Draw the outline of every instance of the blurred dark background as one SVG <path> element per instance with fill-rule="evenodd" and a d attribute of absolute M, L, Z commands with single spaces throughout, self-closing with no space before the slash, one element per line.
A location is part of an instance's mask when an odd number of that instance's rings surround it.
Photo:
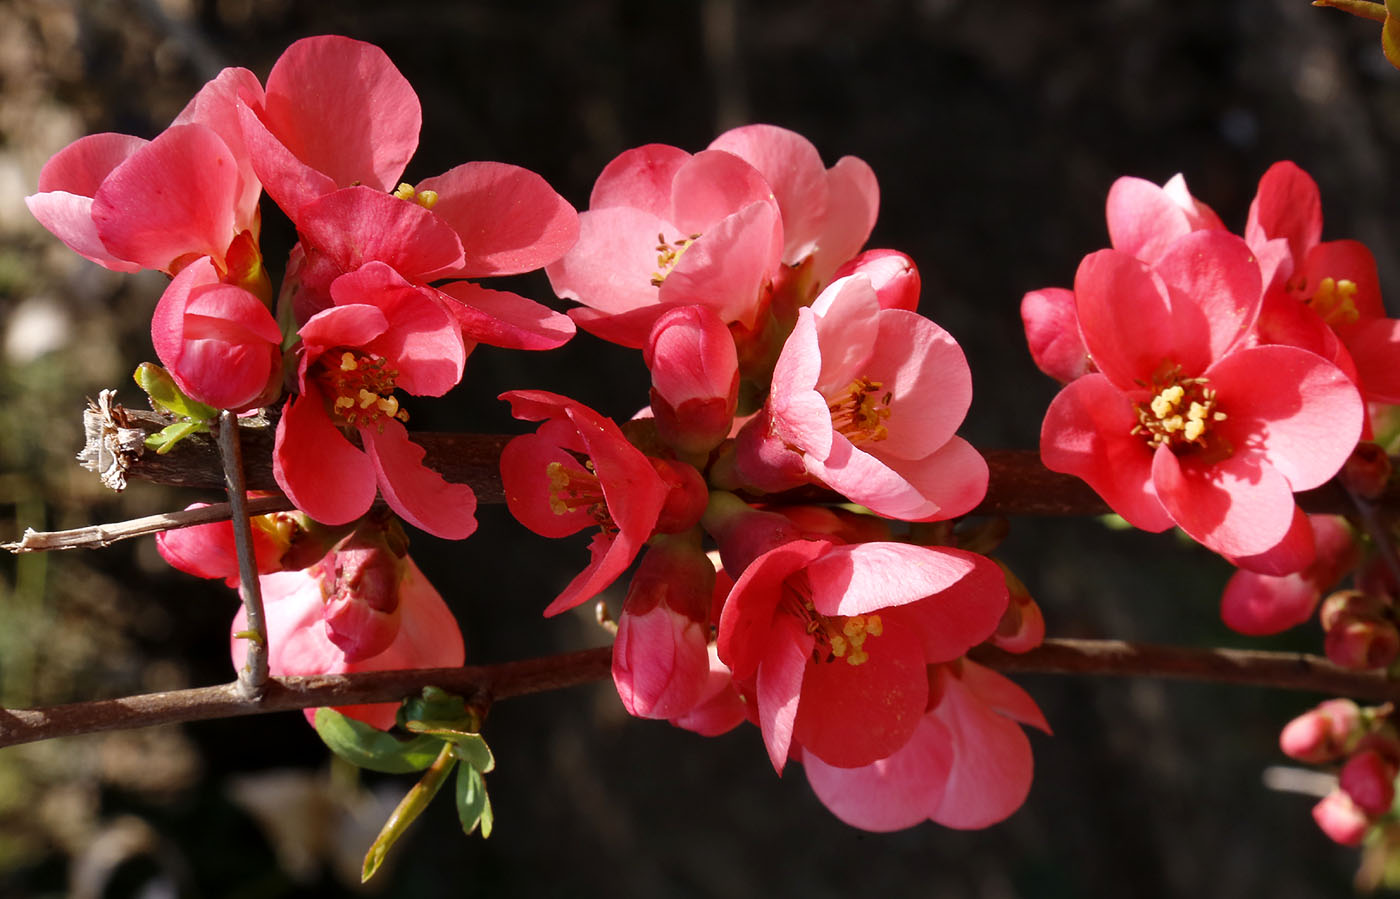
<path fill-rule="evenodd" d="M 802 131 L 830 162 L 852 153 L 874 166 L 884 195 L 872 243 L 911 253 L 924 275 L 923 310 L 959 338 L 972 366 L 977 395 L 963 434 L 981 447 L 1032 448 L 1055 386 L 1032 367 L 1020 331 L 1018 303 L 1025 290 L 1069 283 L 1080 257 L 1107 244 L 1102 203 L 1113 178 L 1130 173 L 1161 183 L 1176 172 L 1238 230 L 1260 174 L 1276 159 L 1298 161 L 1322 186 L 1326 238 L 1359 237 L 1375 250 L 1386 287 L 1400 276 L 1393 240 L 1400 78 L 1381 56 L 1378 26 L 1293 0 L 1049 3 L 1026 0 L 866 0 L 860 3 L 408 0 L 328 3 L 267 0 L 6 0 L 0 21 L 0 538 L 177 508 L 199 496 L 141 484 L 115 496 L 74 464 L 83 398 L 111 386 L 136 405 L 130 370 L 150 357 L 148 318 L 164 279 L 115 275 L 76 257 L 31 221 L 22 203 L 46 158 L 79 135 L 109 129 L 153 137 L 221 66 L 243 65 L 262 77 L 289 42 L 328 31 L 379 43 L 418 90 L 425 114 L 421 148 L 405 177 L 413 182 L 467 160 L 502 160 L 535 169 L 580 207 L 601 167 L 623 149 L 653 141 L 699 150 L 726 127 L 762 120 Z M 1321 697 L 1219 686 L 1043 676 L 1021 679 L 1045 709 L 1057 736 L 1032 735 L 1038 774 L 1027 806 L 1001 826 L 966 834 L 927 824 L 895 835 L 868 835 L 841 825 L 813 798 L 798 767 L 776 779 L 752 727 L 713 741 L 626 716 L 608 684 L 500 704 L 484 729 L 499 764 L 488 780 L 497 820 L 491 840 L 463 837 L 445 795 L 413 830 L 372 886 L 384 896 L 774 896 L 924 895 L 946 897 L 1348 896 L 1357 855 L 1331 844 L 1310 821 L 1311 798 L 1265 788 L 1260 772 L 1279 763 L 1277 729 Z M 300 716 L 286 714 L 81 738 L 0 750 L 0 896 L 341 896 L 373 832 L 410 781 L 336 768 Z M 13 707 L 226 681 L 232 591 L 169 571 L 146 540 L 90 553 L 0 558 L 0 700 Z M 1269 642 L 1232 636 L 1217 620 L 1225 563 L 1170 536 L 1110 531 L 1095 521 L 1017 520 L 1003 553 L 1044 607 L 1051 635 L 1317 650 L 1314 624 Z M 416 534 L 413 554 L 459 614 L 472 662 L 496 662 L 607 642 L 586 610 L 545 622 L 538 613 L 587 557 L 582 541 L 551 544 L 487 506 L 477 536 L 455 545 Z M 495 395 L 515 387 L 554 388 L 623 418 L 646 401 L 641 358 L 585 336 L 542 356 L 478 349 L 454 395 L 410 408 L 420 428 L 520 432 Z M 265 206 L 264 252 L 274 267 L 293 239 L 275 207 Z M 511 280 L 510 287 L 549 301 L 548 282 L 539 276 Z"/>

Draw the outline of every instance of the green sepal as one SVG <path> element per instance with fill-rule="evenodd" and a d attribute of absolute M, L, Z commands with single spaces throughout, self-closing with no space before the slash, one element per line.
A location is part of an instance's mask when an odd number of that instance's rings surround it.
<path fill-rule="evenodd" d="M 469 835 L 479 827 L 483 838 L 489 838 L 493 825 L 493 813 L 487 792 L 482 771 L 467 764 L 463 764 L 458 770 L 456 788 L 456 804 L 460 823 L 465 834 Z"/>
<path fill-rule="evenodd" d="M 196 421 L 208 421 L 218 417 L 218 410 L 190 398 L 181 391 L 170 374 L 161 367 L 146 361 L 139 366 L 134 373 L 134 380 L 147 394 L 154 407 L 179 417 Z"/>
<path fill-rule="evenodd" d="M 446 780 L 457 761 L 448 744 L 440 744 L 442 749 L 419 781 L 412 787 L 390 815 L 381 831 L 367 852 L 362 866 L 362 883 L 368 881 L 380 867 L 389 850 L 427 806 Z"/>
<path fill-rule="evenodd" d="M 182 421 L 167 426 L 158 432 L 147 436 L 144 443 L 147 448 L 154 449 L 157 454 L 166 454 L 182 439 L 192 434 L 210 431 L 208 424 L 200 421 Z"/>
<path fill-rule="evenodd" d="M 318 708 L 313 724 L 322 740 L 335 754 L 357 766 L 384 773 L 399 774 L 416 772 L 428 768 L 444 749 L 444 741 L 431 736 L 418 736 L 412 739 L 404 740 L 341 714 L 330 707 Z"/>

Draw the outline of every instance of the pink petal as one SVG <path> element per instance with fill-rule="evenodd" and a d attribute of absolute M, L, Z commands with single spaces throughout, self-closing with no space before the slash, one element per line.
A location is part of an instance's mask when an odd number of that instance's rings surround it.
<path fill-rule="evenodd" d="M 1086 481 L 1119 514 L 1136 527 L 1156 532 L 1172 527 L 1173 521 L 1156 496 L 1152 478 L 1152 451 L 1141 437 L 1130 433 L 1139 423 L 1131 402 L 1103 374 L 1085 375 L 1067 385 L 1052 401 L 1042 426 L 1040 448 L 1042 461 L 1051 470 L 1075 475 Z"/>
<path fill-rule="evenodd" d="M 889 832 L 908 828 L 928 819 L 930 813 L 940 802 L 955 757 L 951 735 L 940 719 L 928 714 L 921 716 L 915 732 L 904 746 L 887 758 L 859 768 L 848 768 L 829 765 L 814 755 L 804 755 L 803 763 L 809 783 L 820 801 L 835 815 L 849 825 L 873 832 Z"/>
<path fill-rule="evenodd" d="M 303 241 L 333 258 L 343 271 L 352 271 L 371 261 L 385 262 L 410 281 L 428 281 L 459 269 L 463 259 L 461 243 L 450 226 L 422 206 L 367 187 L 357 186 L 335 191 L 301 206 L 296 215 L 296 222 Z"/>
<path fill-rule="evenodd" d="M 273 471 L 277 483 L 299 509 L 315 520 L 328 525 L 345 524 L 368 512 L 376 494 L 375 467 L 366 454 L 351 444 L 330 419 L 325 409 L 325 402 L 319 392 L 314 391 L 296 396 L 286 404 L 278 424 L 273 459 Z"/>
<path fill-rule="evenodd" d="M 830 549 L 830 543 L 823 541 L 795 540 L 764 553 L 746 567 L 731 589 L 719 621 L 717 632 L 718 657 L 731 669 L 735 678 L 742 681 L 753 676 L 769 648 L 776 640 L 772 633 L 777 621 L 794 616 L 778 614 L 777 609 L 783 595 L 785 580 Z"/>
<path fill-rule="evenodd" d="M 818 326 L 815 314 L 809 309 L 799 310 L 798 320 L 784 345 L 774 369 L 768 405 L 773 419 L 773 432 L 787 443 L 819 459 L 825 459 L 831 452 L 833 440 L 831 415 L 827 400 L 814 388 L 820 376 L 823 361 L 819 344 Z"/>
<path fill-rule="evenodd" d="M 148 143 L 143 139 L 123 134 L 103 133 L 86 136 L 70 144 L 51 158 L 41 169 L 37 193 L 26 198 L 26 204 L 39 223 L 85 258 L 114 271 L 134 272 L 142 268 L 139 264 L 117 257 L 101 242 L 92 215 L 92 198 L 110 172 Z"/>
<path fill-rule="evenodd" d="M 746 328 L 755 328 L 761 307 L 762 292 L 777 265 L 781 248 L 781 225 L 772 203 L 753 203 L 714 224 L 684 253 L 658 290 L 658 297 L 664 303 L 675 305 L 705 305 L 710 307 L 727 323 L 737 322 Z"/>
<path fill-rule="evenodd" d="M 1113 248 L 1127 253 L 1147 263 L 1154 263 L 1174 240 L 1194 230 L 1184 209 L 1161 187 L 1143 179 L 1125 176 L 1117 179 L 1109 190 L 1106 207 L 1108 230 Z"/>
<path fill-rule="evenodd" d="M 140 263 L 144 268 L 166 271 L 182 256 L 209 256 L 221 262 L 234 234 L 235 205 L 241 188 L 238 162 L 214 130 L 202 125 L 183 125 L 171 127 L 112 171 L 93 197 L 92 216 L 103 244 L 117 257 Z"/>
<path fill-rule="evenodd" d="M 416 93 L 382 50 L 372 44 L 328 34 L 299 40 L 286 49 L 268 74 L 263 119 L 270 131 L 305 165 L 328 176 L 339 188 L 362 183 L 385 192 L 393 189 L 416 148 L 421 124 L 421 109 Z"/>
<path fill-rule="evenodd" d="M 1262 346 L 1235 351 L 1208 370 L 1209 385 L 1217 390 L 1218 407 L 1230 417 L 1217 425 L 1223 438 L 1240 451 L 1259 454 L 1286 479 L 1292 490 L 1308 490 L 1325 482 L 1337 472 L 1359 440 L 1365 410 L 1354 384 L 1335 366 L 1312 353 L 1286 346 Z"/>
<path fill-rule="evenodd" d="M 875 224 L 879 206 L 879 187 L 873 171 L 868 164 L 856 157 L 847 156 L 840 159 L 828 172 L 829 197 L 825 224 L 811 263 L 813 281 L 818 284 L 829 282 L 833 273 L 841 264 L 855 256 L 865 244 Z"/>
<path fill-rule="evenodd" d="M 1385 317 L 1386 312 L 1381 296 L 1378 273 L 1374 257 L 1366 245 L 1354 240 L 1338 240 L 1318 244 L 1309 251 L 1301 267 L 1306 277 L 1309 291 L 1315 291 L 1318 283 L 1326 277 L 1338 282 L 1348 279 L 1357 287 L 1353 302 L 1362 319 Z"/>
<path fill-rule="evenodd" d="M 1400 319 L 1380 318 L 1364 322 L 1350 330 L 1346 338 L 1347 348 L 1354 362 L 1363 388 L 1369 401 L 1386 403 L 1400 403 L 1400 365 L 1396 361 L 1400 356 Z"/>
<path fill-rule="evenodd" d="M 879 330 L 875 345 L 878 349 L 863 367 L 862 374 L 879 383 L 891 394 L 890 406 L 892 413 L 886 423 L 888 436 L 875 447 L 881 456 L 914 460 L 926 457 L 947 443 L 961 425 L 972 400 L 972 382 L 970 370 L 962 349 L 948 332 L 923 316 L 901 310 L 884 310 L 878 316 Z"/>
<path fill-rule="evenodd" d="M 257 178 L 270 196 L 288 217 L 296 221 L 301 207 L 314 200 L 339 189 L 335 180 L 303 162 L 274 135 L 255 109 L 240 103 L 237 110 L 241 130 L 249 161 Z"/>
<path fill-rule="evenodd" d="M 810 753 L 831 764 L 846 767 L 860 767 L 890 756 L 911 739 L 928 703 L 929 686 L 925 662 L 917 633 L 887 625 L 879 636 L 868 635 L 863 647 L 869 657 L 857 666 L 838 658 L 828 663 L 812 662 L 810 638 L 802 643 L 806 670 L 801 681 L 801 700 L 793 725 L 793 740 L 801 745 L 805 756 Z M 805 637 L 801 622 L 793 616 L 784 616 Z M 768 663 L 759 670 L 760 689 Z M 764 712 L 760 695 L 760 716 Z"/>
<path fill-rule="evenodd" d="M 763 204 L 773 212 L 778 245 L 774 257 L 781 257 L 782 239 L 781 214 L 769 184 L 757 170 L 741 159 L 729 153 L 707 150 L 694 155 L 677 170 L 671 189 L 672 202 L 670 218 L 684 234 L 697 233 L 703 234 L 728 217 L 754 203 Z"/>
<path fill-rule="evenodd" d="M 1235 632 L 1251 636 L 1265 636 L 1279 633 L 1309 620 L 1322 597 L 1320 589 L 1300 573 L 1281 576 L 1271 576 L 1241 569 L 1231 576 L 1222 595 L 1220 612 L 1223 622 Z"/>
<path fill-rule="evenodd" d="M 769 648 L 757 671 L 757 699 L 760 727 L 770 760 L 777 772 L 781 774 L 789 754 L 804 676 L 815 640 L 795 617 L 783 615 L 774 619 Z"/>
<path fill-rule="evenodd" d="M 852 276 L 832 283 L 819 294 L 810 307 L 817 320 L 817 335 L 822 368 L 822 375 L 816 382 L 818 390 L 829 393 L 846 389 L 854 379 L 865 374 L 877 347 L 881 307 L 872 282 L 866 276 Z"/>
<path fill-rule="evenodd" d="M 380 490 L 389 506 L 410 524 L 444 539 L 464 539 L 476 530 L 476 497 L 470 485 L 446 482 L 438 473 L 423 465 L 424 449 L 410 440 L 406 430 L 397 421 L 381 420 L 378 429 L 359 428 L 366 452 L 373 464 Z"/>
<path fill-rule="evenodd" d="M 1220 357 L 1240 340 L 1259 316 L 1262 284 L 1258 263 L 1243 240 L 1225 231 L 1207 230 L 1194 232 L 1174 242 L 1155 264 L 1153 270 L 1166 284 L 1170 292 L 1175 333 L 1176 353 L 1172 358 L 1190 371 L 1199 371 L 1199 354 L 1203 352 L 1212 360 Z"/>
<path fill-rule="evenodd" d="M 941 672 L 942 700 L 930 713 L 946 725 L 953 744 L 954 759 L 941 800 L 929 815 L 933 820 L 945 826 L 961 829 L 983 828 L 1003 820 L 1019 808 L 1028 795 L 1033 773 L 1033 760 L 1028 739 L 1018 725 L 995 711 L 975 696 L 967 686 L 946 672 Z"/>
<path fill-rule="evenodd" d="M 492 162 L 469 162 L 419 184 L 417 191 L 434 190 L 439 196 L 431 211 L 456 231 L 463 245 L 465 260 L 457 275 L 472 277 L 518 274 L 543 267 L 562 257 L 579 239 L 578 213 L 541 176 L 522 167 Z"/>
<path fill-rule="evenodd" d="M 1250 556 L 1231 558 L 1230 562 L 1240 568 L 1264 575 L 1279 576 L 1299 572 L 1308 567 L 1316 560 L 1314 530 L 1307 515 L 1299 508 L 1295 506 L 1292 522 L 1286 535 L 1277 545 L 1262 553 Z"/>
<path fill-rule="evenodd" d="M 1114 250 L 1104 250 L 1085 256 L 1076 274 L 1074 290 L 1079 324 L 1083 341 L 1095 365 L 1120 390 L 1136 390 L 1139 381 L 1149 382 L 1164 360 L 1181 362 L 1189 376 L 1200 371 L 1186 366 L 1188 362 L 1197 363 L 1203 369 L 1208 362 L 1203 353 L 1199 359 L 1179 359 L 1173 310 L 1164 284 L 1144 263 L 1127 254 Z"/>
<path fill-rule="evenodd" d="M 315 314 L 298 332 L 307 350 L 308 356 L 314 356 L 325 350 L 337 347 L 362 347 L 386 332 L 389 322 L 383 311 L 376 306 L 367 304 L 335 306 Z"/>
<path fill-rule="evenodd" d="M 612 207 L 629 207 L 646 212 L 657 218 L 669 218 L 671 204 L 672 186 L 677 171 L 691 159 L 691 154 L 679 148 L 662 144 L 649 144 L 626 151 L 608 163 L 599 176 L 591 193 L 589 207 L 591 211 Z"/>
<path fill-rule="evenodd" d="M 843 434 L 834 433 L 831 451 L 825 459 L 819 459 L 812 453 L 801 458 L 808 474 L 854 502 L 866 506 L 878 515 L 903 520 L 932 520 L 940 511 L 936 504 L 921 494 L 915 485 L 879 457 L 854 445 Z"/>
<path fill-rule="evenodd" d="M 935 452 L 921 459 L 909 460 L 888 457 L 883 460 L 886 466 L 911 486 L 918 495 L 935 507 L 933 512 L 905 520 L 924 521 L 953 519 L 971 512 L 985 497 L 989 479 L 988 466 L 981 453 L 963 438 L 954 436 Z"/>
<path fill-rule="evenodd" d="M 1179 458 L 1164 444 L 1155 454 L 1152 471 L 1153 481 L 1163 506 L 1186 533 L 1212 550 L 1228 556 L 1250 556 L 1269 550 L 1285 537 L 1294 516 L 1295 503 L 1287 480 L 1270 465 L 1253 455 L 1240 453 L 1217 462 L 1205 462 L 1190 456 Z"/>
<path fill-rule="evenodd" d="M 1271 166 L 1261 178 L 1256 195 L 1250 207 L 1245 237 L 1253 247 L 1268 239 L 1282 237 L 1287 239 L 1295 264 L 1300 264 L 1309 250 L 1319 242 L 1322 228 L 1321 202 L 1316 183 L 1297 165 L 1289 161 L 1281 161 Z"/>
<path fill-rule="evenodd" d="M 891 542 L 875 542 L 835 547 L 808 566 L 812 602 L 819 613 L 829 616 L 856 616 L 917 601 L 945 591 L 972 573 L 982 559 L 969 553 Z"/>
<path fill-rule="evenodd" d="M 571 318 L 513 292 L 487 289 L 468 281 L 457 281 L 440 286 L 439 291 L 455 301 L 447 305 L 466 337 L 473 341 L 511 349 L 544 350 L 557 348 L 572 338 L 577 330 Z"/>
<path fill-rule="evenodd" d="M 954 583 L 913 603 L 882 613 L 888 619 L 884 628 L 905 627 L 920 637 L 924 659 L 931 663 L 950 661 L 963 655 L 973 646 L 991 637 L 1008 605 L 1009 597 L 1004 575 L 994 562 L 971 553 L 947 548 L 927 548 L 930 553 L 939 553 L 970 563 L 970 570 Z"/>
<path fill-rule="evenodd" d="M 200 124 L 213 128 L 239 163 L 240 189 L 235 205 L 236 212 L 235 229 L 257 231 L 258 203 L 262 189 L 252 165 L 251 155 L 243 135 L 239 107 L 259 107 L 262 103 L 264 95 L 262 86 L 255 75 L 245 68 L 224 68 L 213 80 L 205 84 L 173 121 L 171 125 Z"/>
<path fill-rule="evenodd" d="M 546 271 L 555 293 L 562 298 L 573 299 L 601 313 L 615 314 L 656 305 L 659 301 L 657 287 L 651 282 L 659 269 L 656 237 L 659 233 L 672 240 L 681 235 L 676 226 L 648 211 L 619 206 L 586 212 L 579 216 L 579 239 L 572 249 L 557 261 L 547 266 Z"/>
<path fill-rule="evenodd" d="M 1021 306 L 1021 315 L 1026 337 L 1033 360 L 1041 371 L 1064 384 L 1090 371 L 1093 367 L 1080 335 L 1074 293 L 1064 288 L 1046 288 L 1024 294 Z"/>
<path fill-rule="evenodd" d="M 525 434 L 514 438 L 507 443 L 501 454 L 500 466 L 505 496 L 512 516 L 535 533 L 552 538 L 561 538 L 596 523 L 587 508 L 556 510 L 551 506 L 552 488 L 545 469 L 556 462 L 567 470 L 582 471 L 581 465 L 573 455 L 555 442 L 537 434 Z"/>
<path fill-rule="evenodd" d="M 783 262 L 795 265 L 810 254 L 817 244 L 828 214 L 828 190 L 826 172 L 817 149 L 808 139 L 793 131 L 768 124 L 754 124 L 727 131 L 712 142 L 708 149 L 726 151 L 739 157 L 758 170 L 771 187 L 781 212 L 784 234 Z"/>
<path fill-rule="evenodd" d="M 1052 731 L 1043 713 L 1030 695 L 1016 683 L 998 672 L 968 660 L 963 660 L 958 678 L 979 700 L 1001 714 L 1022 724 L 1035 727 L 1049 735 Z"/>

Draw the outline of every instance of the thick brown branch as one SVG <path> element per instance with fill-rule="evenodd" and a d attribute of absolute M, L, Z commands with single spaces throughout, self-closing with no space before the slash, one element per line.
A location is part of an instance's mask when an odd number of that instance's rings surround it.
<path fill-rule="evenodd" d="M 984 450 L 990 472 L 987 495 L 972 514 L 1012 516 L 1082 516 L 1108 513 L 1108 506 L 1079 478 L 1046 470 L 1035 451 Z M 421 432 L 412 436 L 426 451 L 425 462 L 450 481 L 471 485 L 481 503 L 504 502 L 498 467 L 501 450 L 512 436 Z M 124 461 L 125 476 L 170 485 L 218 488 L 223 485 L 217 449 L 208 435 L 194 435 L 183 440 L 172 452 L 161 456 L 149 451 L 128 453 Z M 270 469 L 274 427 L 270 425 L 249 426 L 241 429 L 247 484 L 253 490 L 278 490 Z M 1333 482 L 1298 496 L 1306 512 L 1347 513 L 1352 509 L 1343 491 Z M 154 433 L 168 423 L 153 413 L 122 409 L 126 427 Z M 841 501 L 833 492 L 813 488 L 795 491 L 768 500 L 814 502 Z M 1394 490 L 1378 503 L 1390 507 L 1400 505 L 1400 491 Z"/>
<path fill-rule="evenodd" d="M 401 700 L 432 684 L 481 704 L 581 684 L 609 676 L 612 649 L 604 647 L 536 659 L 496 665 L 270 679 L 261 699 L 243 699 L 233 684 L 36 709 L 0 710 L 0 746 L 106 730 L 231 717 L 322 706 Z M 1291 653 L 1156 646 L 1115 641 L 1051 639 L 1038 649 L 1018 656 L 982 647 L 971 655 L 975 660 L 1006 672 L 1165 677 L 1280 688 L 1377 701 L 1400 701 L 1400 684 L 1378 673 L 1347 671 L 1317 656 Z"/>

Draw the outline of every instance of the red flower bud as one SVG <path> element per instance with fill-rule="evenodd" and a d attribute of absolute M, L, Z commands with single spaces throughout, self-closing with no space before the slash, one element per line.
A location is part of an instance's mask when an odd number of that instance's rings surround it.
<path fill-rule="evenodd" d="M 1329 762 L 1344 754 L 1359 736 L 1361 731 L 1361 711 L 1355 702 L 1347 699 L 1334 699 L 1323 703 L 1288 723 L 1280 734 L 1280 747 L 1285 754 L 1300 761 L 1316 764 Z"/>
<path fill-rule="evenodd" d="M 1334 841 L 1345 846 L 1354 847 L 1360 844 L 1371 824 L 1371 820 L 1346 792 L 1337 789 L 1325 796 L 1312 810 L 1313 817 L 1320 828 Z"/>
<path fill-rule="evenodd" d="M 1374 817 L 1388 812 L 1395 797 L 1395 766 L 1375 750 L 1369 749 L 1354 754 L 1339 773 L 1339 785 L 1360 809 Z"/>

